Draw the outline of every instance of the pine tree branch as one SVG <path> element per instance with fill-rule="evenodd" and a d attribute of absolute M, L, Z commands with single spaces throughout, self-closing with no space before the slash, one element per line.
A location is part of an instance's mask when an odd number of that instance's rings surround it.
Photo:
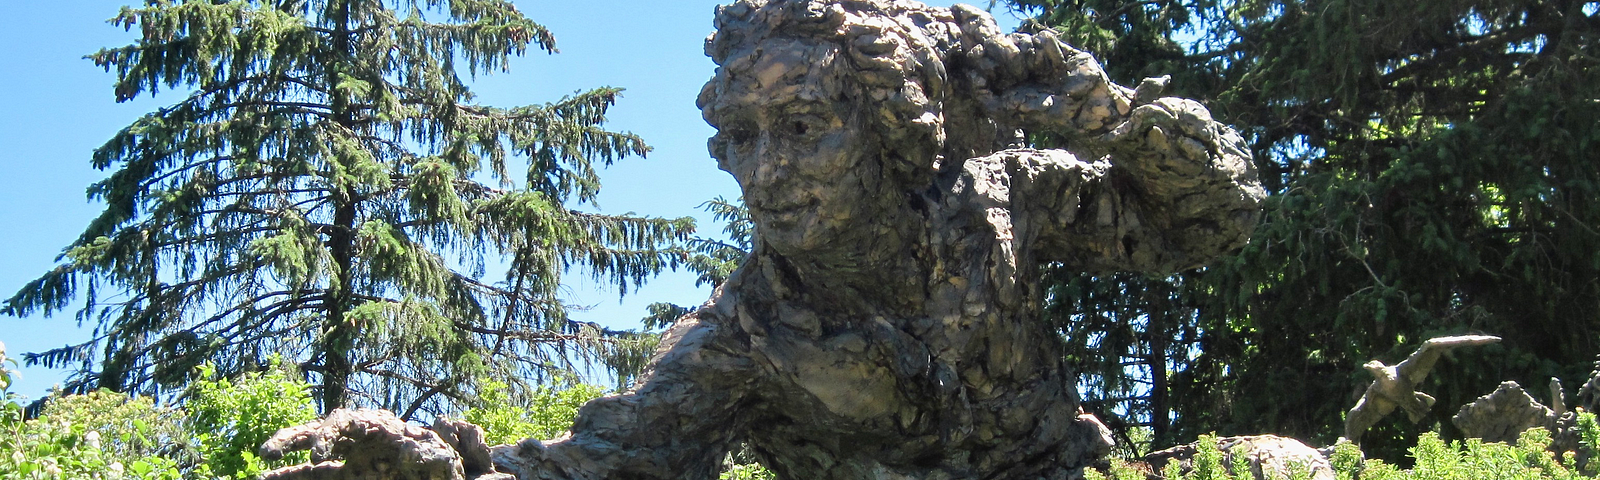
<path fill-rule="evenodd" d="M 456 328 L 473 333 L 538 342 L 555 342 L 559 343 L 572 342 L 593 342 L 603 344 L 620 344 L 624 340 L 603 336 L 594 336 L 547 331 L 510 330 L 506 329 L 495 329 L 467 324 L 463 322 L 455 322 Z"/>

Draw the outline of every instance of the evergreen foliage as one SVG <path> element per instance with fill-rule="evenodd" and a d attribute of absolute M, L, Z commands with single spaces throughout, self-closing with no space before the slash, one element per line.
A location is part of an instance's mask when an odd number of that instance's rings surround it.
<path fill-rule="evenodd" d="M 594 361 L 634 345 L 569 321 L 557 290 L 563 273 L 574 267 L 626 290 L 686 255 L 670 246 L 692 232 L 692 220 L 594 214 L 573 208 L 593 202 L 600 186 L 596 169 L 649 149 L 636 135 L 604 129 L 603 122 L 621 89 L 583 91 L 544 105 L 503 108 L 476 105 L 463 77 L 505 70 L 509 59 L 532 48 L 555 53 L 554 37 L 504 0 L 149 0 L 141 7 L 125 7 L 110 23 L 140 34 L 132 45 L 102 50 L 88 57 L 116 76 L 115 93 L 121 101 L 166 89 L 183 93 L 183 100 L 135 121 L 94 152 L 93 165 L 112 174 L 89 188 L 89 197 L 107 207 L 61 255 L 61 264 L 5 301 L 0 312 L 16 316 L 63 311 L 77 298 L 88 301 L 78 318 L 98 325 L 93 341 L 24 357 L 29 364 L 80 368 L 66 388 L 76 393 L 99 388 L 154 394 L 179 390 L 194 378 L 195 367 L 209 360 L 224 378 L 255 370 L 278 354 L 309 375 L 323 411 L 354 404 L 391 408 L 408 418 L 420 411 L 439 413 L 477 381 L 497 381 L 519 388 L 579 361 Z"/>
<path fill-rule="evenodd" d="M 1600 79 L 1593 47 L 1600 29 L 1600 3 L 1579 0 L 1400 2 L 1372 0 L 1013 0 L 1013 6 L 1038 16 L 1032 28 L 1055 27 L 1070 42 L 1090 47 L 1119 82 L 1135 84 L 1144 76 L 1172 73 L 1168 94 L 1203 99 L 1218 117 L 1247 134 L 1271 197 L 1251 245 L 1205 269 L 1164 279 L 1056 272 L 1049 307 L 1066 329 L 1077 359 L 1116 358 L 1082 366 L 1111 387 L 1156 379 L 1169 385 L 1161 398 L 1146 384 L 1089 399 L 1104 413 L 1132 413 L 1128 424 L 1174 422 L 1170 432 L 1156 432 L 1162 447 L 1213 429 L 1229 434 L 1272 432 L 1327 443 L 1337 437 L 1343 414 L 1370 378 L 1358 365 L 1375 358 L 1394 363 L 1431 335 L 1484 332 L 1506 337 L 1503 344 L 1454 354 L 1422 388 L 1439 399 L 1428 421 L 1454 436 L 1448 417 L 1455 409 L 1505 379 L 1540 385 L 1550 376 L 1580 380 L 1600 347 L 1600 179 L 1592 161 L 1600 140 Z M 1370 453 L 1395 460 L 1424 428 L 1394 417 L 1363 438 Z"/>
<path fill-rule="evenodd" d="M 741 198 L 731 201 L 721 197 L 701 203 L 700 208 L 712 214 L 714 219 L 725 224 L 723 230 L 726 240 L 713 239 L 695 236 L 687 242 L 688 249 L 693 252 L 686 264 L 689 270 L 698 274 L 695 286 L 720 286 L 743 262 L 753 249 L 754 225 Z M 648 314 L 642 321 L 646 331 L 669 327 L 676 319 L 690 312 L 690 308 L 659 301 L 648 306 Z"/>

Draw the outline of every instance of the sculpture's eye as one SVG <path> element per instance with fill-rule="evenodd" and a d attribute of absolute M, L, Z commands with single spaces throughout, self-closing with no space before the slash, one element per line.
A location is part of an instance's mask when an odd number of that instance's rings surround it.
<path fill-rule="evenodd" d="M 749 143 L 756 139 L 757 135 L 757 130 L 747 125 L 739 124 L 724 129 L 722 133 L 729 142 L 736 146 L 744 145 Z"/>
<path fill-rule="evenodd" d="M 828 131 L 830 127 L 829 121 L 821 116 L 810 114 L 793 115 L 777 128 L 782 134 L 796 138 L 808 138 L 820 135 Z"/>

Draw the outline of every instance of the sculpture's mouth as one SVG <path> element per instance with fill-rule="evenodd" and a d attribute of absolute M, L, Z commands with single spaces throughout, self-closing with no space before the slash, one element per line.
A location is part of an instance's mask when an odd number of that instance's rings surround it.
<path fill-rule="evenodd" d="M 809 215 L 813 212 L 803 207 L 796 207 L 778 211 L 765 211 L 760 215 L 764 221 L 760 222 L 771 228 L 776 228 L 784 230 L 793 230 L 801 227 L 806 224 L 806 220 L 815 216 Z"/>
<path fill-rule="evenodd" d="M 780 218 L 790 218 L 800 214 L 815 212 L 820 202 L 815 198 L 804 198 L 802 199 L 788 199 L 775 201 L 771 200 L 757 202 L 752 202 L 749 206 L 752 210 L 766 216 Z"/>

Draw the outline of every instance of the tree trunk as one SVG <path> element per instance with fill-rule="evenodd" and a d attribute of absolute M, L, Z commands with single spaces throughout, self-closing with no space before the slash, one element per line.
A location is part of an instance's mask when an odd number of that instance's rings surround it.
<path fill-rule="evenodd" d="M 358 211 L 358 193 L 334 173 L 335 177 L 327 179 L 331 185 L 330 191 L 335 209 L 331 228 L 326 233 L 330 255 L 335 263 L 336 271 L 325 297 L 323 308 L 327 314 L 317 355 L 322 358 L 320 401 L 323 414 L 327 414 L 346 405 L 349 379 L 353 372 L 353 363 L 350 358 L 358 332 L 354 331 L 345 314 L 354 306 L 353 273 L 355 250 L 354 235 Z M 351 8 L 349 1 L 342 1 L 333 20 L 336 26 L 332 36 L 333 54 L 348 57 L 348 61 L 328 62 L 327 80 L 335 84 L 343 73 L 338 66 L 355 64 L 350 26 Z M 331 95 L 331 117 L 346 130 L 354 130 L 356 126 L 355 114 L 347 93 L 341 88 L 329 88 Z M 332 158 L 347 172 L 354 167 L 348 158 Z"/>
<path fill-rule="evenodd" d="M 1152 293 L 1147 289 L 1153 307 L 1146 310 L 1149 322 L 1146 333 L 1148 340 L 1149 354 L 1146 360 L 1151 372 L 1150 413 L 1150 422 L 1152 433 L 1152 445 L 1166 446 L 1168 439 L 1170 425 L 1168 395 L 1168 353 L 1172 336 L 1170 330 L 1175 323 L 1168 318 L 1172 311 L 1171 304 L 1173 298 L 1170 285 L 1164 282 L 1149 282 L 1156 291 Z"/>
<path fill-rule="evenodd" d="M 326 414 L 345 406 L 347 402 L 348 382 L 353 370 L 350 353 L 355 344 L 357 332 L 353 331 L 346 317 L 353 297 L 352 274 L 354 250 L 353 234 L 356 209 L 354 203 L 346 203 L 335 212 L 334 227 L 328 234 L 330 251 L 336 266 L 336 276 L 324 299 L 326 318 L 322 331 L 318 354 L 322 359 L 320 400 L 322 412 Z M 346 190 L 345 194 L 354 194 Z"/>

